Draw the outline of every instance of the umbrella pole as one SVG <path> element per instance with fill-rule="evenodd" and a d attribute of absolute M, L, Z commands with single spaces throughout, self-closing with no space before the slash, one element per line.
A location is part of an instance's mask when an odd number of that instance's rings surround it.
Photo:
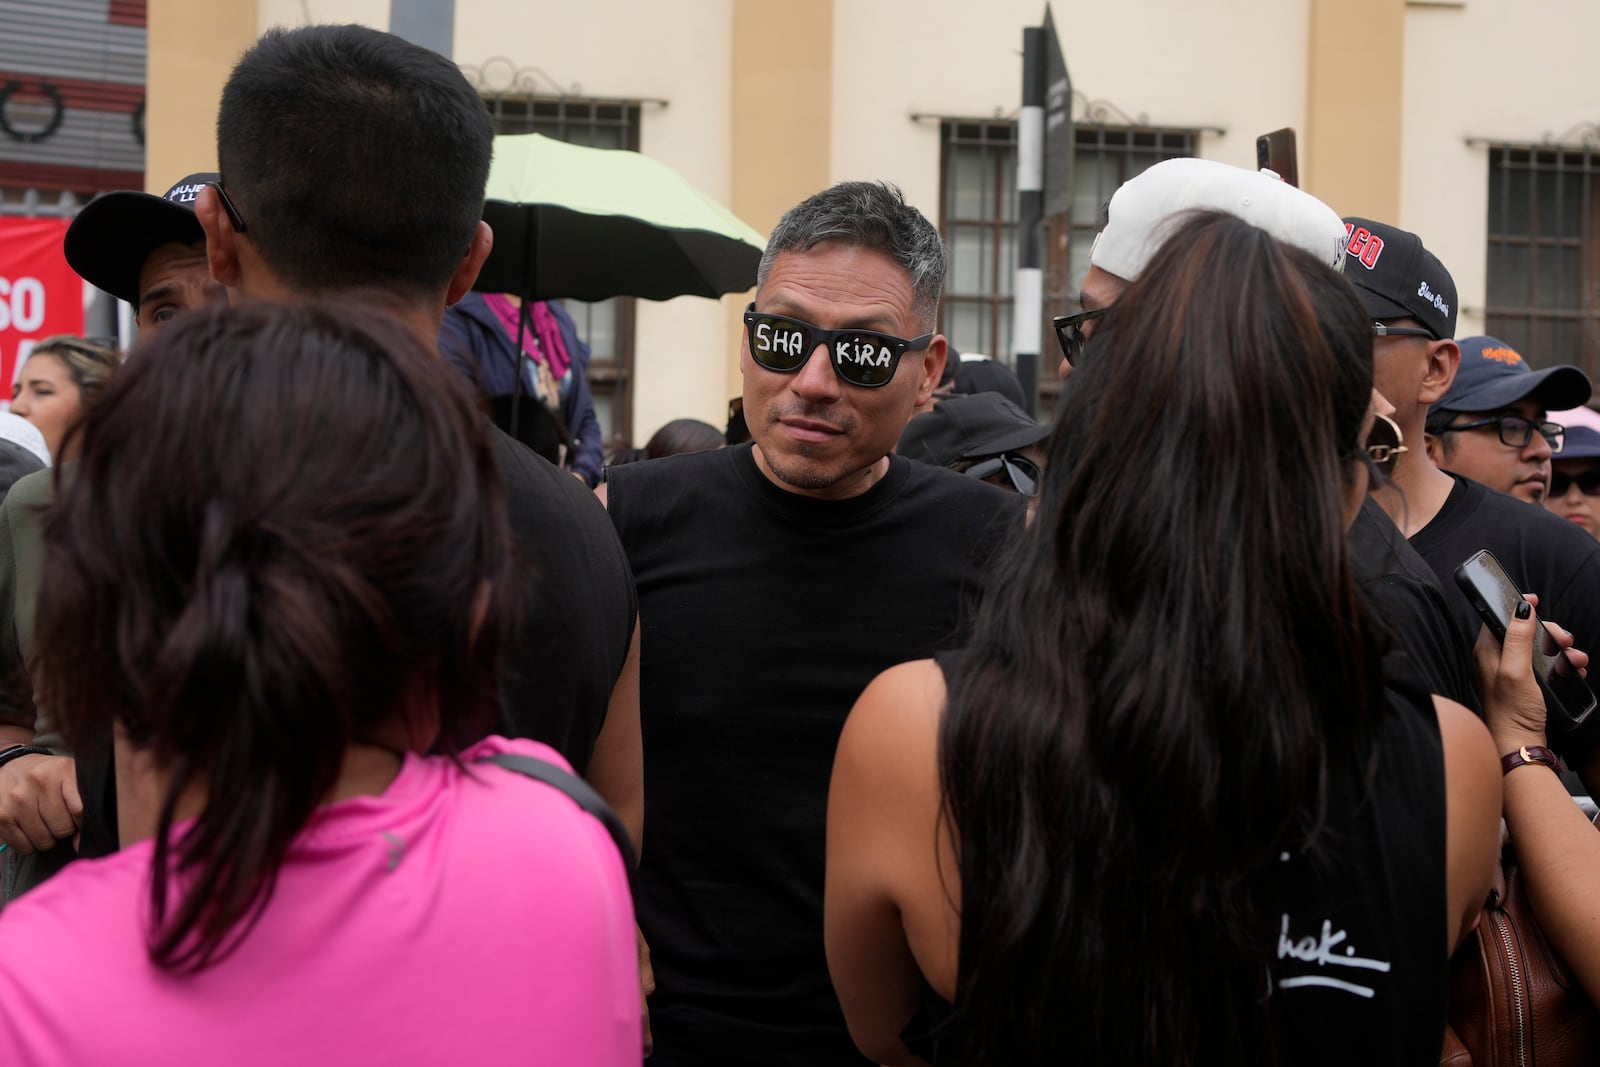
<path fill-rule="evenodd" d="M 524 341 L 531 316 L 531 311 L 525 298 L 518 306 L 518 327 L 515 345 L 513 368 L 514 372 L 510 432 L 513 437 L 517 437 L 520 401 L 523 390 L 524 358 Z"/>

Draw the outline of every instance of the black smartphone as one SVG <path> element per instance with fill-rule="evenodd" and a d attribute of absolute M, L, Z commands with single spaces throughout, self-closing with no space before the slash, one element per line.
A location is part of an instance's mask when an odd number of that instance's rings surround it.
<path fill-rule="evenodd" d="M 1283 128 L 1257 137 L 1257 168 L 1265 168 L 1274 172 L 1288 185 L 1298 187 L 1297 146 L 1295 131 L 1291 128 Z"/>
<path fill-rule="evenodd" d="M 1546 699 L 1548 729 L 1553 733 L 1574 729 L 1585 721 L 1596 707 L 1596 697 L 1553 636 L 1541 624 L 1533 650 L 1534 674 Z M 1454 573 L 1455 580 L 1496 638 L 1503 641 L 1507 626 L 1523 596 L 1490 551 L 1482 550 L 1464 562 Z"/>

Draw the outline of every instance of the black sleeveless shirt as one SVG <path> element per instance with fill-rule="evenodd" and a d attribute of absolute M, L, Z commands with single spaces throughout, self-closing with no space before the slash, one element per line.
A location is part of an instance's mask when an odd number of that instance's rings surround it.
<path fill-rule="evenodd" d="M 1334 770 L 1326 828 L 1309 850 L 1281 855 L 1281 907 L 1276 910 L 1275 947 L 1268 983 L 1278 1063 L 1298 1067 L 1364 1065 L 1431 1065 L 1438 1062 L 1447 1013 L 1449 920 L 1446 887 L 1446 820 L 1442 744 L 1431 696 L 1412 681 L 1419 674 L 1398 649 L 1384 659 L 1388 710 L 1373 741 Z M 901 1036 L 908 1048 L 934 1063 L 954 1021 L 948 1004 L 925 985 L 923 1002 Z M 941 655 L 940 664 L 949 674 L 950 660 Z"/>

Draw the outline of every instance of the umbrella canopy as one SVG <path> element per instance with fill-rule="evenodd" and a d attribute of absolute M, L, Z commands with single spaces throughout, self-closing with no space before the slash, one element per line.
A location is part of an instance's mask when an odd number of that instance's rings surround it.
<path fill-rule="evenodd" d="M 497 136 L 483 216 L 494 231 L 494 246 L 475 287 L 481 291 L 515 293 L 537 299 L 565 297 L 588 301 L 628 295 L 658 300 L 683 295 L 714 297 L 751 288 L 765 241 L 763 236 L 665 165 L 633 151 L 587 148 L 532 134 Z"/>

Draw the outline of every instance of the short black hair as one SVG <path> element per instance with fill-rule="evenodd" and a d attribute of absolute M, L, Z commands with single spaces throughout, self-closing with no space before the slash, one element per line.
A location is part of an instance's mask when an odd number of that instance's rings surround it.
<path fill-rule="evenodd" d="M 291 287 L 309 292 L 395 286 L 429 293 L 443 289 L 469 250 L 481 216 L 494 135 L 487 108 L 457 67 L 444 57 L 390 34 L 357 25 L 325 25 L 267 32 L 239 61 L 224 88 L 218 118 L 218 155 L 223 184 L 267 266 Z"/>

